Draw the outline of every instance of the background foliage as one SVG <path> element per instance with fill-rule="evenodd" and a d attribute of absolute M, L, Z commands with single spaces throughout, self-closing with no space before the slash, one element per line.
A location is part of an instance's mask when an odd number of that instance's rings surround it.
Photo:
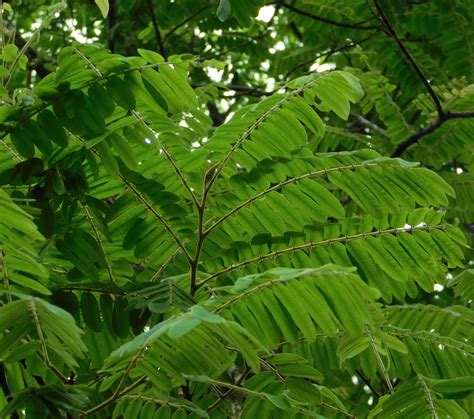
<path fill-rule="evenodd" d="M 474 5 L 470 0 L 382 1 L 147 0 L 71 1 L 57 4 L 14 0 L 2 6 L 0 153 L 0 417 L 279 417 L 361 417 L 466 418 L 474 416 L 473 279 L 471 246 L 473 229 Z"/>

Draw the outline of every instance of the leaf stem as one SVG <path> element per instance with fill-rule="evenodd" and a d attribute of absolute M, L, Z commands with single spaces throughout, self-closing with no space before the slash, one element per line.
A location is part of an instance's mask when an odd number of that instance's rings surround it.
<path fill-rule="evenodd" d="M 430 410 L 432 419 L 438 419 L 438 416 L 434 402 L 432 392 L 430 388 L 428 386 L 424 379 L 424 377 L 419 374 L 417 374 L 417 379 L 421 386 Z"/>
<path fill-rule="evenodd" d="M 183 243 L 173 229 L 162 215 L 156 211 L 156 210 L 136 188 L 128 181 L 125 177 L 121 176 L 122 180 L 138 198 L 155 217 L 162 223 L 164 227 L 173 238 L 174 240 L 183 252 L 190 265 L 192 265 L 193 259 L 186 248 Z"/>
<path fill-rule="evenodd" d="M 46 340 L 43 333 L 39 319 L 38 314 L 36 307 L 36 300 L 33 296 L 27 303 L 28 310 L 31 315 L 41 346 L 42 354 L 42 358 L 47 367 L 64 383 L 69 382 L 68 378 L 63 375 L 49 359 Z"/>
<path fill-rule="evenodd" d="M 370 329 L 369 326 L 366 325 L 365 329 L 366 333 L 366 335 L 368 338 L 373 352 L 376 358 L 377 363 L 379 367 L 385 382 L 391 394 L 392 392 L 393 394 L 394 389 L 382 359 L 378 350 Z"/>
<path fill-rule="evenodd" d="M 368 237 L 378 236 L 386 234 L 396 234 L 402 232 L 409 232 L 421 230 L 442 229 L 446 227 L 443 224 L 438 226 L 424 226 L 405 228 L 391 228 L 383 230 L 379 230 L 366 233 L 361 233 L 323 240 L 318 242 L 313 242 L 278 250 L 262 255 L 254 257 L 232 265 L 230 265 L 220 271 L 213 273 L 197 284 L 197 290 L 203 285 L 219 276 L 243 267 L 266 259 L 273 258 L 285 253 L 310 249 L 318 246 L 329 245 L 333 243 L 344 243 L 351 240 Z"/>
<path fill-rule="evenodd" d="M 63 1 L 52 6 L 50 12 L 42 19 L 39 27 L 35 30 L 31 36 L 25 43 L 19 53 L 17 54 L 13 63 L 9 70 L 9 72 L 5 84 L 6 88 L 10 82 L 17 67 L 22 57 L 26 52 L 34 40 L 37 35 L 41 32 L 45 26 L 49 25 L 50 21 L 58 11 L 62 11 L 66 5 Z M 3 4 L 2 6 L 2 15 L 3 13 Z M 2 37 L 3 35 L 3 27 L 2 29 Z M 3 26 L 3 20 L 2 23 Z"/>
<path fill-rule="evenodd" d="M 188 192 L 194 204 L 199 208 L 199 203 L 197 198 L 187 181 L 182 172 L 163 143 L 160 141 L 160 148 L 168 161 L 169 161 L 180 180 L 183 185 Z M 148 125 L 143 119 L 137 111 L 131 110 L 132 115 L 143 125 L 148 129 L 149 129 Z"/>
<path fill-rule="evenodd" d="M 213 169 L 209 171 L 209 178 L 205 186 L 202 200 L 202 204 L 205 205 L 208 193 L 209 193 L 216 179 L 234 153 L 251 134 L 255 130 L 286 102 L 292 98 L 298 95 L 305 90 L 310 87 L 322 78 L 327 76 L 321 76 L 323 77 L 314 78 L 297 89 L 293 90 L 258 117 L 254 123 L 248 128 L 247 128 L 224 157 Z"/>
<path fill-rule="evenodd" d="M 121 397 L 125 395 L 147 381 L 148 379 L 145 375 L 127 387 L 117 395 L 118 396 L 113 395 L 94 407 L 84 412 L 83 416 L 88 416 L 94 414 L 99 411 L 111 404 L 116 400 Z"/>
<path fill-rule="evenodd" d="M 10 288 L 8 274 L 6 265 L 5 260 L 5 254 L 3 250 L 4 249 L 0 249 L 0 260 L 3 279 L 3 284 L 6 291 L 9 291 Z M 12 302 L 12 297 L 9 292 L 7 292 L 6 297 L 8 302 Z"/>
<path fill-rule="evenodd" d="M 218 406 L 231 394 L 233 390 L 231 389 L 230 389 L 224 393 L 205 410 L 209 412 L 213 410 Z M 251 368 L 247 366 L 237 381 L 236 381 L 235 385 L 239 387 L 248 374 L 250 372 Z"/>
<path fill-rule="evenodd" d="M 91 215 L 87 204 L 79 201 L 79 204 L 83 210 L 85 214 L 88 221 L 92 228 L 97 242 L 100 248 L 104 258 L 107 265 L 107 270 L 110 281 L 115 285 L 116 285 L 113 275 L 112 267 L 110 261 L 103 245 L 103 242 L 99 231 Z"/>
<path fill-rule="evenodd" d="M 268 188 L 249 198 L 245 201 L 237 206 L 217 220 L 203 233 L 207 236 L 217 227 L 230 217 L 253 202 L 273 191 L 278 190 L 283 187 L 297 182 L 304 179 L 326 175 L 332 172 L 340 172 L 346 170 L 351 170 L 380 166 L 380 164 L 372 163 L 364 163 L 360 164 L 354 164 L 343 166 L 339 166 L 332 168 L 323 169 L 318 171 L 305 173 L 305 174 L 293 177 L 278 183 L 273 186 Z"/>
<path fill-rule="evenodd" d="M 172 166 L 176 173 L 180 179 L 183 185 L 190 195 L 191 198 L 195 205 L 198 206 L 198 201 L 196 197 L 181 171 L 170 154 L 167 150 L 163 143 L 160 143 L 160 147 L 163 153 Z M 100 79 L 104 79 L 102 72 L 90 61 L 88 57 L 84 55 L 81 51 L 74 47 L 73 50 L 87 65 L 91 69 L 93 70 Z M 132 109 L 130 112 L 138 121 L 148 129 L 149 129 L 148 125 L 141 116 L 136 110 Z"/>

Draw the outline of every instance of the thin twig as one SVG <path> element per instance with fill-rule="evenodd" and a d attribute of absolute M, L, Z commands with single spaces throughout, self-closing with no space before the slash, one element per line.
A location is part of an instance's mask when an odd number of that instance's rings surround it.
<path fill-rule="evenodd" d="M 185 25 L 190 21 L 207 9 L 210 6 L 208 5 L 205 6 L 199 9 L 191 15 L 182 21 L 174 27 L 164 36 L 163 40 L 163 44 L 165 44 L 170 36 L 177 30 L 181 27 Z"/>
<path fill-rule="evenodd" d="M 380 20 L 386 30 L 388 34 L 397 44 L 401 51 L 425 86 L 434 103 L 438 113 L 438 117 L 442 117 L 444 114 L 440 101 L 437 95 L 433 89 L 430 83 L 423 73 L 423 72 L 414 59 L 399 37 L 394 28 L 390 23 L 387 18 L 380 4 L 379 0 L 374 0 L 374 3 L 377 9 Z"/>
<path fill-rule="evenodd" d="M 297 96 L 321 79 L 314 78 L 297 89 L 294 90 L 289 93 L 274 105 L 257 118 L 257 119 L 250 127 L 246 129 L 219 163 L 208 171 L 209 177 L 204 189 L 202 200 L 202 206 L 204 207 L 206 202 L 207 196 L 211 189 L 215 181 L 231 157 L 242 144 L 261 124 L 267 120 L 267 118 L 275 112 L 288 101 L 292 98 Z"/>
<path fill-rule="evenodd" d="M 54 15 L 58 12 L 62 11 L 65 6 L 65 3 L 57 3 L 56 5 L 52 6 L 52 8 L 46 17 L 41 21 L 41 25 L 34 31 L 32 35 L 24 45 L 22 49 L 17 54 L 13 63 L 9 70 L 9 72 L 5 84 L 5 88 L 9 84 L 17 67 L 20 62 L 21 58 L 26 52 L 39 33 L 43 30 L 45 26 L 47 26 Z"/>
<path fill-rule="evenodd" d="M 438 416 L 435 404 L 434 405 L 433 395 L 431 390 L 428 386 L 426 382 L 421 374 L 417 374 L 417 379 L 421 386 L 424 394 L 431 413 L 432 419 L 438 419 Z"/>
<path fill-rule="evenodd" d="M 154 63 L 142 65 L 132 66 L 117 72 L 113 72 L 106 75 L 102 75 L 102 78 L 96 78 L 86 81 L 80 86 L 78 86 L 76 90 L 83 90 L 96 84 L 99 84 L 104 82 L 119 75 L 124 75 L 136 71 L 141 71 L 147 68 L 158 68 L 161 66 L 166 65 L 171 66 L 173 63 L 166 62 L 162 63 Z M 46 101 L 34 109 L 22 118 L 13 126 L 3 129 L 0 134 L 0 140 L 4 139 L 8 135 L 21 125 L 28 121 L 45 109 L 51 106 L 51 102 L 62 99 L 69 94 L 69 90 L 59 94 L 51 101 Z M 7 148 L 5 142 L 1 143 Z M 20 156 L 17 160 L 22 160 Z"/>
<path fill-rule="evenodd" d="M 155 35 L 161 55 L 166 59 L 166 54 L 164 46 L 164 44 L 158 24 L 152 2 L 152 0 L 147 0 L 147 4 L 149 11 Z"/>
<path fill-rule="evenodd" d="M 370 381 L 361 370 L 357 369 L 356 368 L 356 373 L 357 375 L 372 392 L 373 393 L 379 398 L 381 397 L 381 395 L 375 388 Z"/>
<path fill-rule="evenodd" d="M 375 34 L 375 32 L 369 36 L 358 41 L 352 41 L 346 44 L 341 46 L 322 53 L 318 54 L 310 59 L 301 62 L 296 65 L 287 71 L 284 77 L 285 79 L 289 77 L 290 74 L 302 67 L 317 60 L 318 59 L 326 56 L 330 56 L 336 53 L 352 48 L 365 42 L 371 39 Z"/>
<path fill-rule="evenodd" d="M 189 263 L 191 263 L 193 259 L 186 248 L 184 244 L 168 222 L 146 199 L 141 192 L 136 189 L 125 177 L 121 176 L 122 181 L 124 182 L 137 197 L 146 207 L 162 224 L 167 231 L 172 237 L 178 246 L 179 246 Z"/>
<path fill-rule="evenodd" d="M 394 28 L 387 19 L 379 0 L 373 0 L 377 11 L 377 15 L 383 26 L 384 31 L 394 40 L 401 51 L 417 75 L 424 85 L 434 104 L 437 112 L 437 117 L 436 121 L 429 125 L 422 128 L 400 144 L 391 155 L 391 157 L 399 157 L 406 149 L 415 144 L 423 137 L 435 131 L 447 121 L 453 119 L 457 119 L 470 118 L 474 117 L 474 111 L 460 112 L 449 112 L 444 111 L 440 100 L 430 83 L 417 63 L 403 43 Z"/>
<path fill-rule="evenodd" d="M 273 91 L 266 91 L 262 90 L 258 87 L 245 86 L 239 85 L 224 85 L 226 86 L 215 84 L 211 85 L 215 87 L 220 90 L 229 91 L 234 91 L 245 95 L 249 95 L 259 97 L 268 96 L 274 93 Z M 192 85 L 193 88 L 209 87 L 209 84 L 205 83 L 197 83 Z"/>
<path fill-rule="evenodd" d="M 388 388 L 390 393 L 394 392 L 393 386 L 389 377 L 389 376 L 379 352 L 377 348 L 370 329 L 368 325 L 365 327 L 366 331 L 366 335 L 369 339 L 370 345 L 374 354 L 381 373 Z"/>
<path fill-rule="evenodd" d="M 61 288 L 61 290 L 68 291 L 75 291 L 90 292 L 106 294 L 117 295 L 124 295 L 125 293 L 124 291 L 120 290 L 116 290 L 107 288 L 103 288 L 91 286 L 83 285 L 78 285 L 76 286 L 68 286 L 64 288 Z"/>
<path fill-rule="evenodd" d="M 67 383 L 69 381 L 50 360 L 48 355 L 47 342 L 43 333 L 40 322 L 36 306 L 36 298 L 31 298 L 27 304 L 28 310 L 32 317 L 38 337 L 40 342 L 43 360 L 45 364 L 63 383 Z"/>
<path fill-rule="evenodd" d="M 422 128 L 411 136 L 406 140 L 397 146 L 397 147 L 391 155 L 391 157 L 398 157 L 402 155 L 406 149 L 415 144 L 417 144 L 420 139 L 436 130 L 440 127 L 446 122 L 453 119 L 457 119 L 474 118 L 474 111 L 469 111 L 465 112 L 449 112 L 443 113 L 443 117 L 439 118 L 433 123 Z"/>
<path fill-rule="evenodd" d="M 229 388 L 229 390 L 222 394 L 219 399 L 218 399 L 214 402 L 205 410 L 210 411 L 211 411 L 217 407 L 220 404 L 231 394 L 233 390 Z M 247 366 L 237 381 L 236 381 L 235 385 L 239 386 L 246 377 L 250 371 L 252 369 L 251 368 Z"/>
<path fill-rule="evenodd" d="M 272 16 L 269 21 L 268 21 L 264 30 L 260 31 L 260 33 L 241 44 L 237 45 L 222 52 L 209 56 L 203 58 L 203 60 L 217 58 L 230 52 L 236 50 L 238 50 L 247 45 L 253 43 L 257 44 L 257 41 L 263 38 L 272 32 L 270 29 L 277 14 L 281 5 L 278 3 L 275 8 L 275 10 Z"/>
<path fill-rule="evenodd" d="M 340 27 L 351 29 L 360 30 L 370 30 L 379 29 L 379 26 L 364 26 L 361 22 L 352 24 L 344 22 L 335 21 L 331 19 L 311 13 L 301 9 L 299 9 L 289 4 L 285 3 L 280 3 L 281 6 L 293 12 L 312 19 L 335 26 Z"/>
<path fill-rule="evenodd" d="M 88 205 L 84 202 L 79 202 L 80 207 L 82 208 L 86 216 L 87 220 L 91 226 L 95 236 L 97 242 L 102 253 L 107 266 L 107 270 L 110 281 L 115 284 L 112 267 L 111 263 L 107 254 L 104 247 L 102 239 L 101 234 L 98 229 L 90 212 Z"/>
<path fill-rule="evenodd" d="M 91 415 L 101 410 L 109 405 L 119 398 L 127 394 L 134 389 L 147 381 L 149 379 L 145 376 L 137 380 L 118 394 L 117 396 L 112 396 L 102 402 L 94 407 L 84 412 L 84 415 L 87 416 Z"/>

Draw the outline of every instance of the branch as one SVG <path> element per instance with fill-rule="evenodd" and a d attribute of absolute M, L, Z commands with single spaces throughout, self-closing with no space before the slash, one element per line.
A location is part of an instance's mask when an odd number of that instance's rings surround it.
<path fill-rule="evenodd" d="M 186 180 L 183 174 L 175 162 L 171 155 L 167 150 L 164 144 L 160 141 L 160 148 L 163 153 L 172 166 L 176 173 L 180 179 L 183 185 L 190 195 L 191 199 L 197 207 L 199 207 L 199 203 L 192 189 Z M 105 78 L 101 71 L 94 65 L 94 63 L 79 50 L 73 46 L 73 51 L 82 59 L 91 70 L 93 70 L 100 79 L 104 80 Z M 146 122 L 136 110 L 133 109 L 129 111 L 136 119 L 139 122 L 147 129 L 150 129 Z"/>
<path fill-rule="evenodd" d="M 222 115 L 219 111 L 217 107 L 212 101 L 208 101 L 207 103 L 207 107 L 209 112 L 209 115 L 212 121 L 213 126 L 216 127 L 222 125 L 225 121 L 225 115 Z"/>
<path fill-rule="evenodd" d="M 64 376 L 61 372 L 50 360 L 48 354 L 47 341 L 43 333 L 40 322 L 38 312 L 36 307 L 35 298 L 32 298 L 27 304 L 28 310 L 33 320 L 38 337 L 41 345 L 42 359 L 46 366 L 64 383 L 68 383 L 68 378 Z"/>
<path fill-rule="evenodd" d="M 433 132 L 441 126 L 448 120 L 455 119 L 474 118 L 474 111 L 469 111 L 465 112 L 443 112 L 442 116 L 438 118 L 435 122 L 429 125 L 422 128 L 411 136 L 397 147 L 390 157 L 398 157 L 402 155 L 406 149 L 415 144 L 423 137 Z"/>
<path fill-rule="evenodd" d="M 387 32 L 389 36 L 393 38 L 402 52 L 403 54 L 417 74 L 418 76 L 425 86 L 434 103 L 440 118 L 444 115 L 440 100 L 422 71 L 400 39 L 395 30 L 388 20 L 380 4 L 379 0 L 374 0 L 374 2 L 378 12 L 380 20 Z"/>
<path fill-rule="evenodd" d="M 203 60 L 217 58 L 228 53 L 232 51 L 238 50 L 247 45 L 253 43 L 257 43 L 258 40 L 263 38 L 271 33 L 270 27 L 272 26 L 274 19 L 278 12 L 280 7 L 280 0 L 276 4 L 275 10 L 272 16 L 266 25 L 265 29 L 260 31 L 256 36 L 252 37 L 243 43 L 230 48 L 225 51 L 209 56 L 203 58 Z"/>
<path fill-rule="evenodd" d="M 107 45 L 111 52 L 115 52 L 115 30 L 114 25 L 115 27 L 116 21 L 117 7 L 116 0 L 109 0 L 109 11 L 107 19 Z"/>
<path fill-rule="evenodd" d="M 104 75 L 100 78 L 95 78 L 91 80 L 88 80 L 76 88 L 76 90 L 82 90 L 94 85 L 97 84 L 103 83 L 108 80 L 119 75 L 124 75 L 138 70 L 140 71 L 147 68 L 158 68 L 163 65 L 173 65 L 167 61 L 163 63 L 154 63 L 142 65 L 132 66 L 117 72 L 111 72 L 110 74 Z M 0 131 L 0 140 L 4 139 L 8 135 L 21 125 L 28 121 L 36 115 L 48 107 L 57 100 L 60 100 L 70 93 L 66 91 L 59 94 L 50 100 L 46 101 L 39 105 L 20 119 L 19 119 L 15 125 L 6 127 Z M 21 161 L 22 158 L 11 150 L 3 141 L 2 144 L 17 160 Z"/>
<path fill-rule="evenodd" d="M 437 120 L 432 124 L 422 128 L 411 136 L 405 141 L 398 146 L 392 154 L 391 157 L 399 157 L 407 148 L 416 143 L 423 137 L 433 132 L 441 126 L 447 121 L 453 119 L 471 118 L 474 117 L 474 111 L 460 112 L 445 112 L 442 107 L 440 100 L 430 83 L 410 53 L 401 40 L 393 27 L 388 20 L 380 4 L 380 0 L 374 0 L 374 3 L 377 9 L 378 16 L 386 32 L 396 43 L 401 51 L 425 86 L 436 108 L 438 116 Z"/>
<path fill-rule="evenodd" d="M 98 293 L 114 295 L 125 295 L 125 292 L 119 289 L 103 288 L 98 287 L 100 286 L 96 286 L 92 285 L 90 286 L 86 285 L 79 285 L 75 286 L 69 285 L 63 288 L 59 288 L 60 290 L 71 291 L 91 292 Z"/>
<path fill-rule="evenodd" d="M 371 34 L 371 35 L 358 41 L 352 41 L 346 44 L 341 46 L 319 54 L 310 59 L 304 61 L 299 63 L 286 72 L 284 77 L 287 78 L 292 73 L 298 69 L 306 65 L 315 61 L 316 60 L 325 56 L 330 56 L 335 53 L 343 51 L 352 48 L 357 45 L 361 44 L 372 38 L 375 34 Z"/>
<path fill-rule="evenodd" d="M 254 96 L 259 97 L 268 96 L 274 93 L 273 92 L 269 92 L 259 89 L 261 88 L 256 87 L 237 85 L 214 85 L 217 89 L 227 91 L 234 91 L 242 94 Z M 206 87 L 210 84 L 203 83 L 196 83 L 191 85 L 193 88 Z"/>
<path fill-rule="evenodd" d="M 152 2 L 152 0 L 147 0 L 147 4 L 149 11 L 155 35 L 161 55 L 166 59 L 166 54 L 164 46 L 164 43 L 161 34 L 157 21 Z"/>
<path fill-rule="evenodd" d="M 30 44 L 25 51 L 25 56 L 29 59 L 28 67 L 35 70 L 40 78 L 43 78 L 51 72 L 48 69 L 44 67 L 44 64 L 49 62 L 53 63 L 54 61 L 52 59 L 39 56 L 37 52 L 32 48 Z M 13 37 L 12 31 L 7 31 L 6 33 L 7 37 L 11 37 L 14 38 L 14 44 L 22 51 L 27 42 L 18 32 L 15 32 Z"/>
<path fill-rule="evenodd" d="M 372 384 L 371 382 L 360 369 L 356 369 L 356 373 L 359 378 L 363 381 L 365 385 L 367 385 L 372 392 L 373 393 L 379 398 L 381 397 L 381 395 L 375 388 Z"/>
<path fill-rule="evenodd" d="M 165 44 L 170 36 L 178 29 L 186 24 L 200 14 L 210 6 L 206 5 L 192 14 L 192 15 L 185 19 L 174 27 L 164 36 L 163 40 L 163 44 Z"/>
<path fill-rule="evenodd" d="M 354 24 L 342 22 L 337 21 L 317 15 L 311 13 L 304 10 L 299 9 L 289 4 L 285 3 L 281 3 L 281 6 L 293 12 L 309 18 L 335 26 L 342 27 L 350 29 L 363 30 L 370 30 L 379 29 L 379 26 L 364 26 L 360 23 L 354 23 Z"/>

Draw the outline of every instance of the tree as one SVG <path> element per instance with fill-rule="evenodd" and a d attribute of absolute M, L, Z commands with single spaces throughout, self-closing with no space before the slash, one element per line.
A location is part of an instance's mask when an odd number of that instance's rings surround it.
<path fill-rule="evenodd" d="M 468 418 L 474 414 L 473 272 L 470 268 L 473 224 L 472 130 L 474 122 L 473 4 L 469 1 L 291 1 L 236 0 L 204 1 L 105 0 L 65 4 L 3 3 L 0 129 L 0 270 L 2 277 L 0 304 L 0 417 L 326 417 Z"/>

